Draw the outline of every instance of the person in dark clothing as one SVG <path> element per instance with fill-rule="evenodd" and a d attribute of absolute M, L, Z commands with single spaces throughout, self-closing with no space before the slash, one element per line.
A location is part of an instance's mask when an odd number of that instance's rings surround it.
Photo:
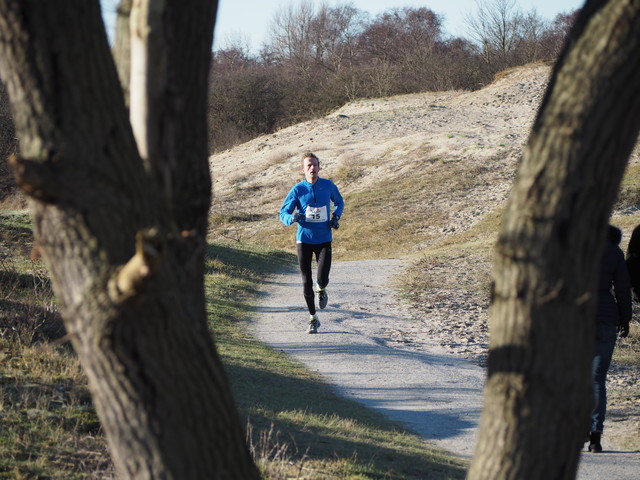
<path fill-rule="evenodd" d="M 626 261 L 631 281 L 632 290 L 636 301 L 640 303 L 640 224 L 634 228 L 628 246 L 626 256 Z"/>
<path fill-rule="evenodd" d="M 629 334 L 629 325 L 632 314 L 631 297 L 631 282 L 625 261 L 624 254 L 619 246 L 623 234 L 617 227 L 609 226 L 607 238 L 601 260 L 598 281 L 598 289 L 595 349 L 592 366 L 595 406 L 592 416 L 588 448 L 590 452 L 602 452 L 601 438 L 606 412 L 606 384 L 607 374 L 618 334 L 623 338 Z"/>

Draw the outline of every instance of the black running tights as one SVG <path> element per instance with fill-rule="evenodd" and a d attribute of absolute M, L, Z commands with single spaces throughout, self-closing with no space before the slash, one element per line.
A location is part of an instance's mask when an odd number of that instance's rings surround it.
<path fill-rule="evenodd" d="M 325 287 L 329 284 L 329 275 L 331 266 L 332 252 L 331 242 L 316 244 L 297 243 L 297 247 L 298 261 L 303 283 L 303 293 L 310 315 L 316 314 L 315 302 L 314 285 L 312 277 L 312 261 L 314 253 L 317 261 L 317 282 L 321 289 Z"/>

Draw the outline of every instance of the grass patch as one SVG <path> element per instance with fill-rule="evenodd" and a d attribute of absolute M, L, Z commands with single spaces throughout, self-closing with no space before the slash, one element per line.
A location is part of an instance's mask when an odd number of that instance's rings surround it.
<path fill-rule="evenodd" d="M 619 366 L 623 368 L 633 367 L 637 367 L 640 359 L 640 323 L 638 320 L 640 317 L 640 306 L 636 303 L 634 303 L 634 310 L 633 319 L 630 323 L 630 330 L 627 338 L 617 340 L 613 358 L 612 365 Z"/>
<path fill-rule="evenodd" d="M 27 211 L 7 211 L 1 213 L 2 221 L 2 228 L 0 231 L 0 238 L 2 241 L 19 242 L 25 244 L 31 244 L 32 234 L 30 215 Z"/>
<path fill-rule="evenodd" d="M 333 255 L 336 260 L 347 259 L 351 260 L 415 255 L 422 249 L 438 245 L 448 239 L 439 232 L 449 219 L 450 202 L 453 192 L 485 188 L 489 167 L 482 165 L 471 167 L 463 162 L 447 161 L 428 167 L 428 171 L 417 174 L 413 171 L 399 173 L 392 178 L 382 179 L 373 186 L 353 191 L 348 188 L 344 189 L 345 207 L 344 219 L 339 230 L 334 233 Z M 285 227 L 275 221 L 255 242 L 290 251 L 295 248 L 295 226 Z M 483 221 L 484 229 L 497 228 L 499 214 L 498 213 Z M 360 178 L 358 172 L 346 165 L 341 175 L 352 180 Z M 485 232 L 477 230 L 477 236 Z"/>
<path fill-rule="evenodd" d="M 85 377 L 75 356 L 68 345 L 57 345 L 51 341 L 64 335 L 64 330 L 44 264 L 29 258 L 32 241 L 32 228 L 29 214 L 25 212 L 0 212 L 0 361 L 2 365 L 0 378 L 0 479 L 58 479 L 111 479 L 115 476 L 99 421 L 93 406 Z"/>
<path fill-rule="evenodd" d="M 457 459 L 426 445 L 421 439 L 385 419 L 381 415 L 354 402 L 340 398 L 316 375 L 282 353 L 255 341 L 246 334 L 240 320 L 247 320 L 246 291 L 257 293 L 258 283 L 268 274 L 284 268 L 295 268 L 295 256 L 265 247 L 232 246 L 216 244 L 209 249 L 209 267 L 214 273 L 208 276 L 206 287 L 211 324 L 217 346 L 227 370 L 242 418 L 247 419 L 250 444 L 260 466 L 268 478 L 289 478 L 294 474 L 305 478 L 401 478 L 405 479 L 432 478 L 463 478 L 466 466 Z"/>
<path fill-rule="evenodd" d="M 255 341 L 246 334 L 243 326 L 269 275 L 282 269 L 295 268 L 295 257 L 290 253 L 264 247 L 217 243 L 209 247 L 206 260 L 206 289 L 211 328 L 230 379 L 241 417 L 247 420 L 247 436 L 251 450 L 266 478 L 273 480 L 289 478 L 323 479 L 432 478 L 463 478 L 466 468 L 464 462 L 428 446 L 418 437 L 385 420 L 380 414 L 339 397 L 316 375 L 283 354 Z M 55 300 L 42 263 L 21 257 L 23 250 L 10 250 L 10 245 L 31 241 L 31 226 L 28 214 L 0 214 L 0 246 L 13 254 L 0 264 L 1 321 L 14 326 L 0 329 L 0 357 L 3 367 L 0 378 L 0 479 L 53 478 L 78 479 L 113 479 L 115 474 L 100 423 L 93 406 L 86 379 L 77 358 L 67 344 L 58 345 L 50 341 L 63 333 L 49 334 L 51 325 L 61 325 L 55 306 Z M 36 307 L 47 310 L 45 317 Z"/>
<path fill-rule="evenodd" d="M 46 345 L 21 346 L 3 339 L 0 343 L 3 371 L 0 380 L 0 416 L 2 424 L 0 431 L 0 479 L 40 478 L 45 479 L 61 478 L 70 479 L 100 478 L 105 479 L 115 477 L 98 418 L 94 410 L 84 376 L 76 358 L 67 347 Z"/>
<path fill-rule="evenodd" d="M 623 422 L 618 425 L 627 425 L 627 428 L 618 428 L 616 435 L 616 443 L 622 448 L 632 451 L 640 451 L 640 441 L 637 434 L 640 423 L 640 414 L 637 407 L 640 402 L 640 387 L 638 371 L 638 365 L 640 361 L 640 323 L 637 319 L 640 314 L 640 308 L 636 302 L 634 308 L 634 318 L 631 322 L 629 336 L 624 339 L 618 339 L 614 352 L 607 392 L 609 405 L 605 428 L 614 428 L 613 422 Z M 620 383 L 616 381 L 616 373 L 623 373 L 629 376 L 625 379 Z M 611 427 L 606 427 L 607 422 Z"/>
<path fill-rule="evenodd" d="M 337 170 L 334 181 L 338 182 L 338 183 L 347 185 L 356 181 L 363 177 L 365 174 L 365 168 L 359 165 L 354 165 L 349 163 L 340 165 Z"/>
<path fill-rule="evenodd" d="M 640 206 L 640 165 L 634 164 L 629 164 L 626 169 L 625 174 L 622 180 L 615 208 L 621 210 L 637 210 Z"/>

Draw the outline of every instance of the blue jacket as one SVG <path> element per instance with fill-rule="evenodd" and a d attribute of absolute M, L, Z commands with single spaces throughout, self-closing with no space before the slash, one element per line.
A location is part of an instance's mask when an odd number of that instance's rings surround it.
<path fill-rule="evenodd" d="M 296 239 L 297 243 L 321 244 L 332 241 L 332 231 L 330 227 L 331 214 L 341 217 L 344 207 L 344 201 L 336 185 L 328 179 L 319 178 L 314 184 L 304 180 L 294 186 L 287 195 L 280 210 L 280 219 L 284 225 L 294 224 L 293 215 L 296 211 L 305 214 L 305 220 L 301 220 L 298 224 Z M 333 201 L 333 212 L 330 206 Z"/>

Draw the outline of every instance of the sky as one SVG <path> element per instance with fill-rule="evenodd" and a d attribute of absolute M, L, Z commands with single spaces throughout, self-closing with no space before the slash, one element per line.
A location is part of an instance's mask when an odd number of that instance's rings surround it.
<path fill-rule="evenodd" d="M 214 34 L 214 49 L 224 48 L 238 42 L 249 47 L 252 53 L 257 54 L 266 40 L 274 14 L 286 7 L 306 0 L 219 0 L 217 19 Z M 350 4 L 361 10 L 369 12 L 372 18 L 381 13 L 392 8 L 413 7 L 426 7 L 444 18 L 444 29 L 449 35 L 465 37 L 465 15 L 474 13 L 477 9 L 475 0 L 325 0 L 323 1 L 330 6 Z M 585 0 L 516 0 L 518 7 L 525 12 L 535 10 L 544 19 L 553 20 L 557 14 L 569 12 L 581 7 Z M 105 20 L 108 30 L 113 24 L 117 0 L 101 0 Z M 314 4 L 319 5 L 323 0 L 315 0 Z"/>
<path fill-rule="evenodd" d="M 214 49 L 222 48 L 238 41 L 248 45 L 252 52 L 257 53 L 267 36 L 274 15 L 284 7 L 304 1 L 305 0 L 219 0 L 217 18 L 214 36 Z M 425 7 L 444 17 L 444 30 L 452 36 L 465 36 L 465 14 L 473 14 L 476 10 L 476 0 L 424 0 L 420 1 L 406 0 L 324 0 L 330 6 L 350 4 L 361 10 L 369 12 L 372 18 L 378 14 L 392 8 L 411 7 Z M 515 0 L 521 11 L 528 12 L 534 9 L 544 19 L 553 20 L 557 14 L 569 12 L 581 7 L 585 0 Z M 314 2 L 319 5 L 321 0 Z"/>

